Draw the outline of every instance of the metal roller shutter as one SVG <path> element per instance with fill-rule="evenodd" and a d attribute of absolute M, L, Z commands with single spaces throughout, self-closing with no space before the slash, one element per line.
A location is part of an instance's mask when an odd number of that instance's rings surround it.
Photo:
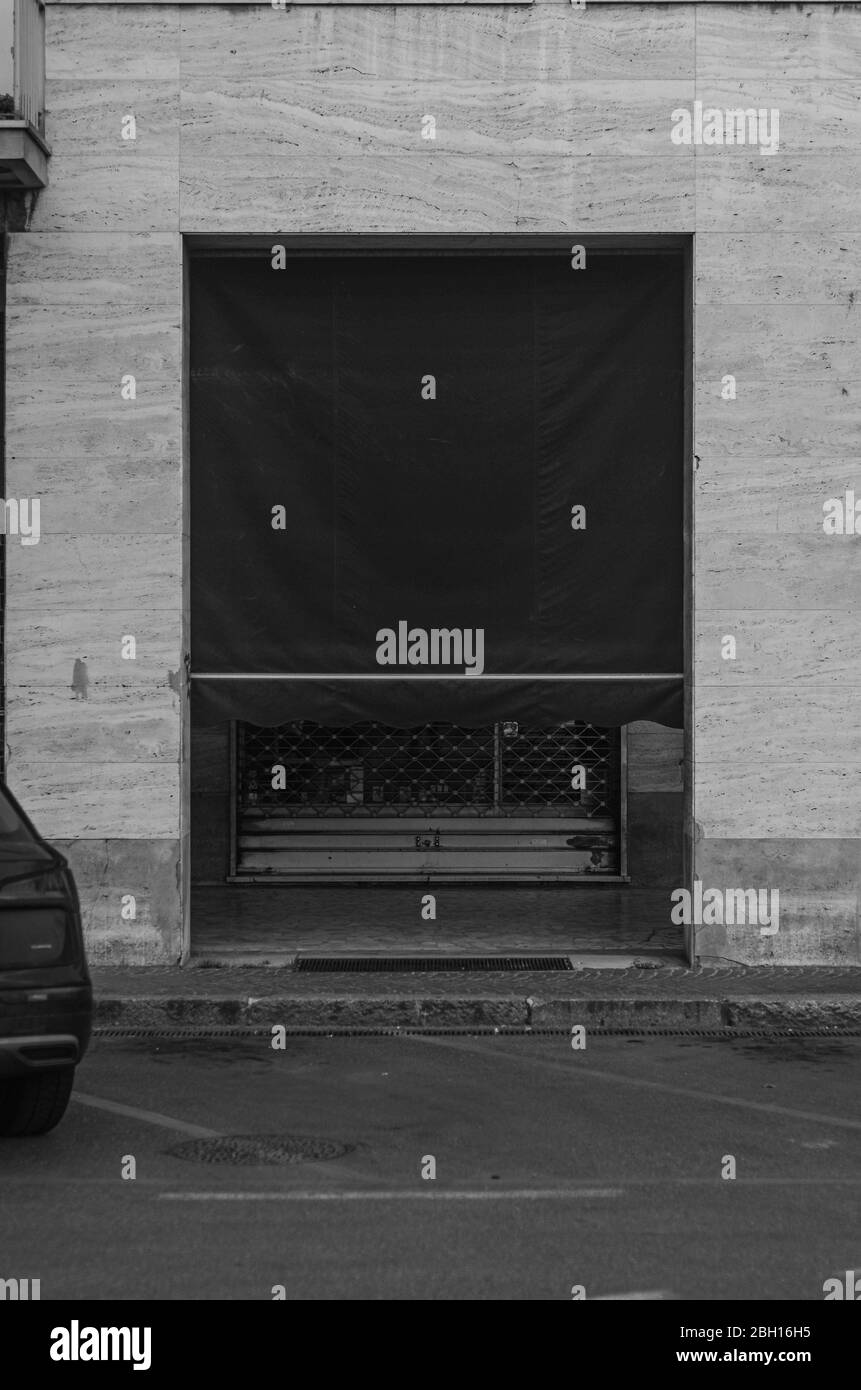
<path fill-rule="evenodd" d="M 240 881 L 299 881 L 325 878 L 425 880 L 617 878 L 624 873 L 624 731 L 580 723 L 549 729 L 528 729 L 511 720 L 476 729 L 438 723 L 405 730 L 370 722 L 337 729 L 305 721 L 268 728 L 236 723 L 233 736 L 234 878 Z"/>

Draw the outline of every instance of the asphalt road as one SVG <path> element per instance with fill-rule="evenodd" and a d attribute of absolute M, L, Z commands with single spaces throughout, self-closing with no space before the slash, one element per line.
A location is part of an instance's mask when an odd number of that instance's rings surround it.
<path fill-rule="evenodd" d="M 275 1285 L 291 1300 L 571 1300 L 573 1286 L 583 1286 L 587 1299 L 641 1296 L 698 1300 L 823 1300 L 823 1281 L 861 1267 L 861 1236 L 855 1219 L 861 1182 L 860 1039 L 736 1040 L 590 1038 L 582 1051 L 562 1037 L 287 1038 L 283 1052 L 263 1041 L 96 1041 L 78 1073 L 76 1096 L 60 1128 L 43 1138 L 0 1141 L 1 1277 L 39 1278 L 44 1299 L 272 1299 Z M 305 1136 L 348 1146 L 342 1156 L 276 1165 L 217 1163 L 171 1153 L 174 1146 L 222 1135 Z"/>

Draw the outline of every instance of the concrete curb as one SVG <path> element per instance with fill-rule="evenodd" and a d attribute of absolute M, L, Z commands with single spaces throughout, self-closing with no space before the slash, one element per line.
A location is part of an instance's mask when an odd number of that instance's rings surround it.
<path fill-rule="evenodd" d="M 740 997 L 726 1000 L 728 1010 L 727 1021 L 736 1027 L 861 1027 L 861 998 L 857 995 L 827 995 L 817 998 L 798 996 L 782 997 Z"/>
<path fill-rule="evenodd" d="M 311 996 L 275 995 L 262 998 L 164 996 L 100 996 L 96 1001 L 95 1028 L 178 1028 L 248 1026 L 327 1029 L 512 1027 L 569 1028 L 576 1024 L 635 1029 L 662 1028 L 861 1028 L 861 995 L 732 997 L 570 998 L 559 999 L 471 997 Z"/>

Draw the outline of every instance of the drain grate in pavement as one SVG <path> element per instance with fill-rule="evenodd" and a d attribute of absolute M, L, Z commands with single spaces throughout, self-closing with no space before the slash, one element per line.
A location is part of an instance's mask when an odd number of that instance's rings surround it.
<path fill-rule="evenodd" d="M 351 1146 L 321 1138 L 279 1135 L 247 1135 L 195 1139 L 181 1142 L 168 1149 L 167 1153 L 172 1156 L 197 1162 L 236 1165 L 277 1165 L 338 1158 L 350 1152 Z"/>
<path fill-rule="evenodd" d="M 494 972 L 573 971 L 570 958 L 566 956 L 526 956 L 454 957 L 436 956 L 402 957 L 308 957 L 296 958 L 294 970 L 300 972 L 336 973 L 373 972 L 397 973 L 412 972 L 488 971 Z"/>

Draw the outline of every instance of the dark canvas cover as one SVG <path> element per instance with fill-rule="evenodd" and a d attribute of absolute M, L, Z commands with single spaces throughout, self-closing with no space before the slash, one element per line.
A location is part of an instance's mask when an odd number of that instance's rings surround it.
<path fill-rule="evenodd" d="M 508 717 L 536 727 L 582 720 L 607 727 L 641 718 L 682 725 L 683 615 L 683 277 L 677 255 L 590 254 L 584 271 L 563 255 L 288 256 L 285 270 L 273 269 L 268 256 L 194 258 L 191 273 L 191 450 L 192 714 L 202 723 L 238 718 L 266 726 L 303 718 L 340 726 L 367 719 L 403 728 L 437 720 L 478 727 Z"/>

